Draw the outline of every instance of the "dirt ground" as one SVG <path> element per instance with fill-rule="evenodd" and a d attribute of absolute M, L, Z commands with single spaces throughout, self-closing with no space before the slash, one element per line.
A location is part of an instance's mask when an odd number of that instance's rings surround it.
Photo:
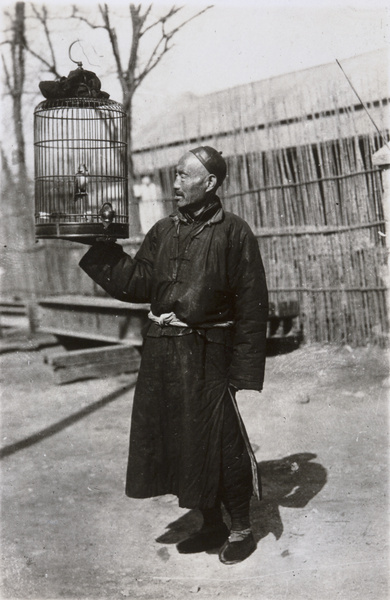
<path fill-rule="evenodd" d="M 252 519 L 258 546 L 256 553 L 235 567 L 222 565 L 215 553 L 181 555 L 175 545 L 201 524 L 198 512 L 180 509 L 173 495 L 137 501 L 124 497 L 124 483 L 134 376 L 128 375 L 56 385 L 51 367 L 43 360 L 54 348 L 33 349 L 34 340 L 26 341 L 22 349 L 1 355 L 2 420 L 1 424 L 2 532 L 2 599 L 175 599 L 200 598 L 291 600 L 379 600 L 388 598 L 388 408 L 389 384 L 388 353 L 376 347 L 357 349 L 307 345 L 291 353 L 269 358 L 263 394 L 240 393 L 239 404 L 263 474 L 264 501 L 252 500 Z"/>

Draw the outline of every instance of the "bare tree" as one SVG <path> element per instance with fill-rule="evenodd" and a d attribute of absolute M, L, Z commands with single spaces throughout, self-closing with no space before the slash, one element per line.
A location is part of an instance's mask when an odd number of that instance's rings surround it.
<path fill-rule="evenodd" d="M 33 12 L 33 17 L 40 26 L 43 31 L 44 37 L 48 50 L 48 57 L 46 57 L 40 52 L 36 52 L 27 38 L 25 38 L 25 47 L 29 54 L 40 62 L 48 73 L 53 74 L 56 78 L 60 78 L 62 76 L 58 71 L 56 57 L 53 42 L 53 36 L 51 32 L 50 25 L 51 17 L 45 5 L 38 7 L 31 3 L 32 14 Z"/>
<path fill-rule="evenodd" d="M 24 2 L 17 2 L 14 6 L 14 12 L 4 11 L 7 22 L 6 36 L 1 46 L 10 48 L 8 53 L 2 52 L 2 60 L 5 86 L 4 90 L 11 100 L 12 114 L 12 119 L 16 144 L 12 162 L 18 166 L 18 184 L 26 186 L 28 181 L 26 161 L 23 109 L 25 103 L 26 87 L 26 57 L 27 53 L 37 60 L 45 69 L 56 77 L 60 77 L 57 67 L 55 54 L 52 42 L 52 37 L 49 26 L 50 16 L 45 6 L 40 8 L 30 5 L 32 17 L 26 16 L 26 6 Z M 32 18 L 35 19 L 42 30 L 47 44 L 49 57 L 45 58 L 42 52 L 36 52 L 31 45 L 26 32 L 28 28 L 25 23 Z"/>
<path fill-rule="evenodd" d="M 134 178 L 132 155 L 132 124 L 133 114 L 132 110 L 134 94 L 145 78 L 160 62 L 173 45 L 172 41 L 175 35 L 188 23 L 208 10 L 211 6 L 207 7 L 188 18 L 183 20 L 177 24 L 173 24 L 176 17 L 183 7 L 172 7 L 162 16 L 152 19 L 152 5 L 143 8 L 141 4 L 137 5 L 130 3 L 129 9 L 132 31 L 132 37 L 129 54 L 127 60 L 122 59 L 120 52 L 117 33 L 112 21 L 108 4 L 99 4 L 99 11 L 101 19 L 101 23 L 97 25 L 81 14 L 76 6 L 73 7 L 72 17 L 84 22 L 90 27 L 94 29 L 100 28 L 106 31 L 109 39 L 116 68 L 117 76 L 121 86 L 123 99 L 122 100 L 128 118 L 128 144 L 130 160 L 129 170 L 130 180 Z M 157 34 L 155 42 L 147 57 L 143 57 L 143 64 L 140 66 L 140 46 L 143 38 L 153 30 Z"/>
<path fill-rule="evenodd" d="M 122 92 L 122 101 L 127 117 L 127 139 L 129 155 L 129 190 L 131 199 L 134 180 L 134 170 L 132 157 L 133 139 L 133 99 L 135 93 L 147 75 L 153 71 L 167 53 L 173 46 L 173 38 L 184 26 L 208 10 L 211 6 L 206 7 L 189 17 L 181 20 L 177 18 L 183 7 L 171 7 L 161 16 L 153 18 L 152 10 L 153 4 L 147 6 L 130 3 L 128 8 L 131 28 L 131 41 L 128 58 L 122 58 L 116 29 L 113 23 L 112 13 L 108 4 L 98 4 L 98 23 L 94 22 L 83 14 L 77 6 L 72 6 L 71 17 L 93 29 L 101 29 L 106 32 L 112 52 L 116 73 Z M 57 66 L 52 33 L 50 27 L 51 17 L 45 5 L 38 7 L 32 4 L 33 17 L 40 26 L 46 41 L 47 51 L 45 56 L 40 52 L 34 50 L 32 43 L 24 38 L 24 47 L 30 55 L 40 62 L 46 71 L 60 78 Z M 154 44 L 145 57 L 141 44 L 148 34 L 154 35 Z M 138 223 L 138 210 L 131 207 L 131 218 L 134 223 Z"/>
<path fill-rule="evenodd" d="M 15 291 L 11 285 L 16 282 L 20 283 L 18 291 L 25 300 L 28 313 L 31 332 L 36 328 L 35 295 L 34 285 L 30 276 L 33 264 L 33 257 L 30 253 L 34 245 L 34 231 L 32 197 L 27 172 L 24 128 L 23 127 L 23 108 L 26 74 L 25 63 L 26 55 L 25 48 L 26 44 L 25 25 L 25 3 L 17 2 L 14 6 L 14 11 L 5 13 L 9 23 L 6 39 L 2 46 L 8 46 L 10 51 L 6 55 L 2 51 L 2 60 L 4 73 L 5 91 L 11 100 L 12 122 L 14 130 L 16 149 L 13 153 L 12 162 L 16 163 L 16 175 L 10 167 L 9 159 L 2 145 L 1 149 L 2 163 L 2 184 L 3 190 L 7 195 L 7 202 L 3 208 L 3 218 L 1 224 L 1 236 L 3 241 L 2 254 L 2 262 L 7 268 L 8 281 L 11 291 Z M 9 293 L 8 289 L 2 293 Z"/>
<path fill-rule="evenodd" d="M 22 107 L 25 79 L 25 4 L 19 1 L 15 5 L 15 14 L 7 13 L 10 23 L 9 34 L 9 38 L 5 43 L 10 46 L 9 60 L 8 64 L 3 52 L 2 57 L 5 79 L 5 89 L 11 98 L 12 104 L 13 120 L 16 145 L 16 150 L 14 160 L 18 166 L 18 183 L 23 185 L 26 181 L 26 170 L 25 143 L 23 127 Z"/>
<path fill-rule="evenodd" d="M 5 86 L 5 91 L 9 96 L 16 142 L 16 150 L 13 161 L 17 163 L 17 181 L 13 181 L 13 174 L 9 166 L 9 156 L 0 147 L 3 158 L 3 175 L 6 174 L 12 199 L 8 204 L 12 207 L 12 227 L 8 233 L 13 245 L 20 244 L 15 251 L 22 257 L 23 276 L 18 279 L 26 282 L 26 295 L 33 293 L 33 282 L 27 283 L 28 277 L 34 270 L 34 258 L 30 251 L 34 246 L 34 227 L 33 222 L 32 195 L 28 193 L 29 184 L 27 175 L 25 141 L 23 126 L 23 108 L 26 104 L 26 71 L 26 58 L 31 59 L 40 65 L 40 69 L 59 79 L 63 73 L 59 72 L 55 48 L 55 35 L 53 27 L 53 14 L 43 5 L 26 4 L 22 2 L 17 2 L 4 12 L 9 23 L 3 48 L 8 47 L 10 51 L 2 54 Z M 135 93 L 149 73 L 153 71 L 173 46 L 173 38 L 187 24 L 210 8 L 205 8 L 188 18 L 179 19 L 183 14 L 182 7 L 171 7 L 161 16 L 153 17 L 152 5 L 138 5 L 130 3 L 128 8 L 131 42 L 128 57 L 122 57 L 117 32 L 114 25 L 115 19 L 107 3 L 98 6 L 97 23 L 90 21 L 90 12 L 87 19 L 77 6 L 70 7 L 68 15 L 62 15 L 63 19 L 73 18 L 95 29 L 102 29 L 107 36 L 112 52 L 113 62 L 122 91 L 122 101 L 128 117 L 129 179 L 129 187 L 131 192 L 134 178 L 133 163 L 131 158 L 132 150 L 133 99 Z M 138 224 L 138 211 L 133 205 L 130 209 L 133 223 Z M 147 54 L 143 41 L 148 38 L 155 40 Z M 40 72 L 32 68 L 30 74 Z M 45 41 L 45 50 L 41 49 Z M 26 21 L 33 26 L 26 26 Z"/>
<path fill-rule="evenodd" d="M 34 239 L 33 213 L 30 189 L 30 183 L 27 173 L 25 139 L 23 117 L 23 109 L 26 73 L 25 64 L 25 46 L 26 42 L 25 31 L 25 3 L 17 2 L 14 6 L 14 13 L 6 12 L 9 23 L 6 40 L 2 46 L 9 46 L 10 52 L 6 55 L 2 51 L 2 59 L 4 74 L 5 92 L 11 100 L 10 105 L 12 113 L 11 121 L 14 130 L 15 142 L 15 149 L 12 153 L 12 163 L 16 165 L 16 174 L 10 166 L 10 158 L 1 145 L 3 183 L 12 197 L 8 207 L 9 215 L 18 220 L 19 230 L 21 234 L 19 243 L 26 247 L 33 243 Z M 2 144 L 7 142 L 3 140 Z"/>
<path fill-rule="evenodd" d="M 89 27 L 96 29 L 100 28 L 106 31 L 109 39 L 116 68 L 116 73 L 122 89 L 122 100 L 127 116 L 127 139 L 129 154 L 129 197 L 133 196 L 132 192 L 134 180 L 134 168 L 132 156 L 133 140 L 133 99 L 135 93 L 147 75 L 153 71 L 173 45 L 172 41 L 174 37 L 185 25 L 212 7 L 206 7 L 189 18 L 185 19 L 174 25 L 176 15 L 181 11 L 182 7 L 172 7 L 164 14 L 154 19 L 152 17 L 152 5 L 143 8 L 141 4 L 137 5 L 130 3 L 129 8 L 132 32 L 131 44 L 128 59 L 124 60 L 121 55 L 118 40 L 117 32 L 112 22 L 109 4 L 99 4 L 99 11 L 101 20 L 101 24 L 96 24 L 81 14 L 78 8 L 74 5 L 72 17 L 86 23 Z M 156 34 L 155 43 L 147 57 L 143 57 L 143 64 L 140 66 L 140 46 L 144 37 L 152 31 Z M 130 201 L 130 219 L 135 230 L 139 231 L 139 223 L 138 206 Z"/>
<path fill-rule="evenodd" d="M 173 6 L 162 15 L 153 19 L 152 14 L 152 4 L 146 7 L 129 3 L 129 14 L 132 34 L 129 55 L 126 60 L 121 56 L 116 29 L 112 21 L 112 16 L 108 4 L 98 5 L 100 23 L 97 24 L 81 13 L 79 8 L 75 4 L 72 8 L 71 17 L 86 24 L 93 29 L 101 29 L 106 32 L 112 51 L 116 72 L 122 91 L 122 102 L 127 115 L 127 121 L 129 160 L 129 173 L 131 181 L 134 176 L 132 153 L 133 98 L 135 93 L 147 75 L 153 71 L 167 53 L 173 46 L 173 38 L 184 26 L 208 10 L 211 6 L 206 7 L 190 17 L 175 23 L 175 18 L 184 8 Z M 42 65 L 46 71 L 58 78 L 62 75 L 58 71 L 50 23 L 52 18 L 45 5 L 39 7 L 32 4 L 33 17 L 41 27 L 47 47 L 46 55 L 35 50 L 32 44 L 25 36 L 23 37 L 24 49 Z M 142 65 L 140 64 L 141 44 L 146 35 L 153 31 L 155 35 L 155 42 L 147 57 L 142 56 Z"/>

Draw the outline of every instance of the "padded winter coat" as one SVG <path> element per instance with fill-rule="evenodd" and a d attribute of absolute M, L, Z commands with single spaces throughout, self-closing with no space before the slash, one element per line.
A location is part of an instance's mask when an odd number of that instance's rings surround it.
<path fill-rule="evenodd" d="M 263 385 L 265 360 L 266 328 L 268 313 L 268 295 L 264 271 L 257 240 L 246 222 L 236 215 L 224 211 L 217 197 L 213 207 L 200 222 L 190 223 L 178 212 L 157 222 L 147 234 L 137 254 L 134 259 L 125 253 L 119 244 L 95 243 L 80 261 L 81 268 L 113 297 L 126 302 L 150 303 L 154 316 L 172 312 L 191 329 L 180 331 L 175 327 L 174 335 L 187 334 L 192 330 L 203 330 L 210 340 L 227 339 L 227 333 L 214 325 L 233 320 L 234 324 L 228 335 L 232 351 L 232 357 L 229 369 L 229 382 L 239 389 L 261 390 Z M 147 335 L 154 337 L 169 335 L 168 331 L 152 323 Z"/>

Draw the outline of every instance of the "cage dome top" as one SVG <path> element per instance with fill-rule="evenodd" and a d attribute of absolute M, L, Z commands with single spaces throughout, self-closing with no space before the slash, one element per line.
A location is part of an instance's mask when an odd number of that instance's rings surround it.
<path fill-rule="evenodd" d="M 83 116 L 86 120 L 101 119 L 104 115 L 108 118 L 111 114 L 113 118 L 118 117 L 125 119 L 127 115 L 125 110 L 122 104 L 111 99 L 87 97 L 80 96 L 76 97 L 49 99 L 42 100 L 35 108 L 34 113 L 36 117 L 48 118 L 50 113 L 54 113 L 56 118 L 60 120 L 64 118 L 72 119 L 73 118 L 80 118 L 80 115 L 76 114 L 79 109 L 83 109 Z"/>

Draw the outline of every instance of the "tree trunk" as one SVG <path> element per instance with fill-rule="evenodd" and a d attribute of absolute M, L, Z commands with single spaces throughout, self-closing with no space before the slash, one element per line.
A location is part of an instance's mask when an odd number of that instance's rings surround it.
<path fill-rule="evenodd" d="M 25 53 L 24 49 L 25 37 L 25 4 L 19 1 L 15 6 L 15 16 L 13 38 L 12 42 L 13 68 L 13 88 L 12 92 L 13 102 L 13 113 L 16 142 L 16 158 L 18 166 L 18 173 L 20 182 L 26 181 L 27 174 L 26 171 L 25 148 L 25 142 L 23 129 L 22 106 L 22 100 L 25 77 Z"/>
<path fill-rule="evenodd" d="M 141 227 L 140 229 L 139 206 L 134 194 L 134 187 L 135 181 L 134 166 L 132 152 L 133 148 L 132 131 L 132 108 L 133 94 L 129 91 L 123 96 L 125 96 L 123 104 L 127 115 L 127 133 L 128 155 L 128 183 L 129 205 L 130 236 L 131 237 L 140 235 Z"/>
<path fill-rule="evenodd" d="M 25 143 L 22 108 L 25 79 L 25 4 L 18 1 L 15 5 L 15 17 L 13 23 L 13 32 L 11 45 L 12 63 L 12 86 L 10 90 L 12 101 L 12 107 L 16 146 L 14 158 L 17 163 L 17 175 L 13 192 L 13 200 L 17 215 L 16 230 L 12 233 L 13 243 L 19 255 L 18 259 L 21 263 L 21 271 L 24 275 L 24 287 L 23 294 L 29 320 L 31 333 L 36 330 L 35 278 L 31 275 L 37 267 L 34 263 L 34 238 L 33 197 L 28 179 L 26 163 Z"/>

